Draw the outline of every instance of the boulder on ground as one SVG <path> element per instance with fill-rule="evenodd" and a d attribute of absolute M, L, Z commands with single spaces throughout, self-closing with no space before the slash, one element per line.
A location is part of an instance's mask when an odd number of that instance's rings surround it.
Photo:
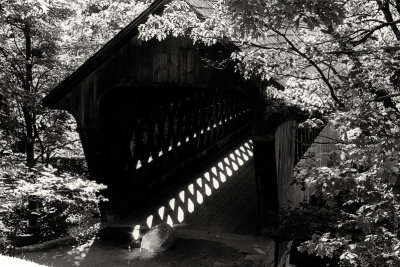
<path fill-rule="evenodd" d="M 145 249 L 150 252 L 157 252 L 166 251 L 174 245 L 176 241 L 173 228 L 169 225 L 165 223 L 161 223 L 151 229 L 143 236 L 141 244 L 141 248 Z"/>

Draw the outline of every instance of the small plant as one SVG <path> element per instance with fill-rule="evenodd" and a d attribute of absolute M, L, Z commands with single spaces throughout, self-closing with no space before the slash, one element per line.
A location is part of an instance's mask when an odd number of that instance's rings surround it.
<path fill-rule="evenodd" d="M 7 151 L 6 156 L 2 158 L 0 169 L 0 253 L 12 253 L 13 247 L 39 243 L 69 235 L 79 239 L 87 237 L 94 233 L 99 222 L 98 202 L 103 199 L 99 194 L 101 190 L 105 189 L 105 186 L 89 180 L 84 177 L 59 171 L 50 165 L 38 164 L 33 168 L 28 168 L 20 159 L 24 156 Z"/>

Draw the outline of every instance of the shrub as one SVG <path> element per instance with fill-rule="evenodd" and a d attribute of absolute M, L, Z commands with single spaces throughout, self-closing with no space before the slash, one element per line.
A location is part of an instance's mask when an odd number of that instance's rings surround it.
<path fill-rule="evenodd" d="M 0 253 L 10 253 L 15 246 L 20 246 L 43 242 L 57 238 L 70 235 L 78 239 L 82 239 L 94 233 L 99 222 L 98 202 L 103 199 L 99 194 L 101 190 L 105 189 L 105 186 L 89 180 L 82 176 L 61 172 L 49 165 L 38 164 L 33 168 L 28 168 L 23 162 L 23 156 L 4 149 L 0 151 L 3 155 L 0 164 Z"/>

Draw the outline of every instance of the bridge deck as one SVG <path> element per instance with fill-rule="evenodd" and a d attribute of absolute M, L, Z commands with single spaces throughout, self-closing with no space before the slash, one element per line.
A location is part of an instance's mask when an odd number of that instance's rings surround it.
<path fill-rule="evenodd" d="M 212 232 L 217 232 L 243 234 L 252 234 L 256 233 L 258 220 L 257 211 L 256 192 L 254 174 L 253 160 L 251 158 L 234 174 L 230 178 L 222 188 L 209 197 L 208 201 L 199 207 L 186 221 L 185 228 L 196 229 Z"/>
<path fill-rule="evenodd" d="M 209 232 L 244 234 L 256 234 L 258 220 L 257 209 L 257 202 L 255 181 L 254 174 L 252 146 L 251 141 L 245 141 L 232 150 L 225 153 L 214 161 L 214 163 L 207 166 L 188 179 L 185 185 L 178 187 L 175 192 L 158 207 L 152 207 L 145 217 L 138 217 L 132 216 L 124 220 L 122 224 L 136 225 L 136 229 L 145 229 L 153 226 L 163 221 L 168 223 L 179 229 L 191 229 Z"/>

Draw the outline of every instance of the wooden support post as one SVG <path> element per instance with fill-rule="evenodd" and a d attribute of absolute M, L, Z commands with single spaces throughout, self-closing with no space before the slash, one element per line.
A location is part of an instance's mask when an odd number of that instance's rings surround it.
<path fill-rule="evenodd" d="M 95 180 L 96 182 L 105 184 L 109 187 L 101 194 L 107 198 L 108 198 L 108 202 L 102 202 L 99 206 L 101 214 L 101 218 L 103 222 L 112 224 L 119 222 L 119 216 L 116 212 L 115 204 L 113 200 L 112 193 L 112 185 L 110 185 L 109 177 L 106 176 L 109 172 L 107 168 L 108 164 L 104 156 L 104 152 L 102 150 L 102 143 L 100 139 L 100 135 L 98 127 L 79 127 L 78 130 L 81 140 L 87 163 L 89 172 L 90 179 Z"/>
<path fill-rule="evenodd" d="M 253 138 L 255 172 L 257 189 L 260 223 L 260 227 L 262 231 L 277 225 L 278 219 L 278 211 L 279 207 L 278 202 L 278 191 L 276 167 L 275 150 L 275 141 L 273 137 L 267 137 L 263 138 Z"/>

